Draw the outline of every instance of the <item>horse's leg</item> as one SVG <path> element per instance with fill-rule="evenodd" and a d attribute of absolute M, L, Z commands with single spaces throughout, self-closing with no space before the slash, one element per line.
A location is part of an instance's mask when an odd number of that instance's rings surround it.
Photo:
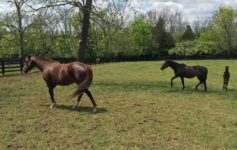
<path fill-rule="evenodd" d="M 54 100 L 54 95 L 53 88 L 51 88 L 50 87 L 49 92 L 51 99 L 52 104 L 51 104 L 50 108 L 53 108 L 54 105 L 56 105 L 55 98 Z"/>
<path fill-rule="evenodd" d="M 207 91 L 206 78 L 207 80 L 206 76 L 202 76 L 201 79 L 201 80 L 204 85 L 204 91 Z"/>
<path fill-rule="evenodd" d="M 204 83 L 204 91 L 208 91 L 207 90 L 206 80 L 202 83 Z"/>
<path fill-rule="evenodd" d="M 85 89 L 85 92 L 90 99 L 93 105 L 93 111 L 96 112 L 97 110 L 96 106 L 97 106 L 93 97 L 91 93 L 88 89 Z"/>
<path fill-rule="evenodd" d="M 204 85 L 204 91 L 207 91 L 206 78 L 202 77 L 204 76 L 199 76 L 198 78 L 200 82 L 198 83 L 200 84 L 197 84 L 195 89 L 197 90 L 199 85 L 203 83 Z"/>
<path fill-rule="evenodd" d="M 207 86 L 206 82 L 207 78 L 207 74 L 205 74 L 203 75 L 203 79 L 204 87 L 205 87 L 204 91 L 207 91 Z"/>
<path fill-rule="evenodd" d="M 226 81 L 224 80 L 222 91 L 224 90 L 228 90 L 226 88 L 227 84 L 226 86 Z"/>
<path fill-rule="evenodd" d="M 79 95 L 76 103 L 73 107 L 73 109 L 77 108 L 78 105 L 81 100 L 81 99 L 83 95 L 83 93 Z"/>
<path fill-rule="evenodd" d="M 50 108 L 54 108 L 52 107 L 56 105 L 56 102 L 54 98 L 54 94 L 53 89 L 57 86 L 49 83 L 47 83 L 48 88 L 48 92 L 49 92 L 52 104 L 51 104 Z"/>
<path fill-rule="evenodd" d="M 182 82 L 183 87 L 182 90 L 186 89 L 185 88 L 184 81 L 184 77 L 180 77 Z"/>
<path fill-rule="evenodd" d="M 227 79 L 226 86 L 226 92 L 228 89 L 228 83 L 229 81 Z"/>
<path fill-rule="evenodd" d="M 196 85 L 195 90 L 198 90 L 198 86 L 203 83 L 202 82 L 202 81 L 201 77 L 197 77 L 199 81 L 200 82 Z"/>
<path fill-rule="evenodd" d="M 225 80 L 224 78 L 222 89 L 222 92 L 225 88 Z"/>
<path fill-rule="evenodd" d="M 226 78 L 225 85 L 225 89 L 227 92 L 228 88 L 228 84 L 229 80 L 227 79 Z"/>
<path fill-rule="evenodd" d="M 198 90 L 198 86 L 202 84 L 201 80 L 197 85 L 196 84 L 195 90 Z"/>
<path fill-rule="evenodd" d="M 171 80 L 171 84 L 170 82 L 171 88 L 173 88 L 173 81 L 176 77 L 177 79 L 177 76 L 174 76 Z"/>
<path fill-rule="evenodd" d="M 225 90 L 226 90 L 226 79 L 224 78 L 223 84 L 222 91 Z"/>

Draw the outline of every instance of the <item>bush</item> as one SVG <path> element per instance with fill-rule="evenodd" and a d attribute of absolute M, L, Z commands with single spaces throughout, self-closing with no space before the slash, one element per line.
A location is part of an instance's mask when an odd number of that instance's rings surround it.
<path fill-rule="evenodd" d="M 218 54 L 218 53 L 214 48 L 214 43 L 212 42 L 200 42 L 196 40 L 197 41 L 184 41 L 176 44 L 176 47 L 169 50 L 169 55 L 176 56 L 198 56 L 214 54 Z"/>

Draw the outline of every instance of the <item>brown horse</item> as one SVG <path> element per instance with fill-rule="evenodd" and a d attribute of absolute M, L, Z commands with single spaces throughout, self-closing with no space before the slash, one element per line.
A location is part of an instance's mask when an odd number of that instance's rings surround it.
<path fill-rule="evenodd" d="M 43 57 L 37 56 L 26 56 L 24 60 L 24 66 L 23 71 L 26 73 L 32 69 L 32 68 L 37 67 L 42 73 L 43 78 L 47 84 L 52 103 L 53 104 L 49 107 L 52 108 L 55 104 L 56 106 L 56 102 L 54 98 L 54 94 L 53 90 L 57 85 L 61 85 L 64 86 L 69 85 L 73 83 L 75 83 L 78 85 L 77 89 L 72 95 L 72 97 L 78 96 L 77 102 L 74 108 L 76 108 L 81 99 L 83 95 L 85 92 L 90 99 L 92 103 L 94 108 L 93 111 L 96 111 L 96 104 L 92 95 L 88 88 L 92 82 L 93 78 L 93 75 L 91 67 L 82 63 L 78 62 L 77 61 L 66 64 L 62 64 L 57 61 Z"/>
<path fill-rule="evenodd" d="M 183 88 L 184 89 L 185 87 L 184 82 L 184 78 L 192 78 L 196 76 L 200 82 L 196 85 L 195 89 L 197 90 L 199 85 L 203 83 L 205 87 L 205 91 L 207 91 L 207 87 L 206 82 L 208 71 L 206 67 L 200 66 L 188 66 L 184 64 L 180 64 L 170 60 L 166 60 L 162 66 L 161 69 L 162 70 L 168 67 L 171 67 L 174 71 L 175 76 L 171 79 L 171 87 L 173 87 L 173 81 L 175 78 L 180 77 L 182 82 Z"/>

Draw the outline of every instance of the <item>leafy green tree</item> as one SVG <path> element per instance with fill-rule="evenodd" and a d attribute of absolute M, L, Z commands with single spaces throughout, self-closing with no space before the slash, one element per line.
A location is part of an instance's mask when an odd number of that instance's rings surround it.
<path fill-rule="evenodd" d="M 133 21 L 129 27 L 131 31 L 132 39 L 134 44 L 133 45 L 133 50 L 139 55 L 146 55 L 150 53 L 151 53 L 152 45 L 152 25 L 146 22 L 145 23 L 145 18 L 142 16 L 140 16 Z"/>
<path fill-rule="evenodd" d="M 13 40 L 14 42 L 15 37 L 11 34 L 6 31 L 8 30 L 4 30 L 6 29 L 0 27 L 0 58 L 4 58 L 5 56 L 5 58 L 16 57 L 18 56 L 18 43 L 12 42 Z"/>
<path fill-rule="evenodd" d="M 187 40 L 191 40 L 191 41 L 195 39 L 195 35 L 193 31 L 192 30 L 191 26 L 189 25 L 187 25 L 185 30 L 181 37 L 182 40 L 186 41 Z"/>
<path fill-rule="evenodd" d="M 168 54 L 168 49 L 175 47 L 175 42 L 173 37 L 170 33 L 166 32 L 165 25 L 165 19 L 161 17 L 159 17 L 159 19 L 156 25 L 153 30 L 153 44 L 155 51 L 156 54 L 163 56 Z"/>
<path fill-rule="evenodd" d="M 233 53 L 234 45 L 234 41 L 237 40 L 236 35 L 237 28 L 236 26 L 237 14 L 235 10 L 233 8 L 229 7 L 222 7 L 216 12 L 214 16 L 215 30 L 217 44 L 220 48 L 224 50 L 227 56 L 230 57 L 231 53 Z"/>

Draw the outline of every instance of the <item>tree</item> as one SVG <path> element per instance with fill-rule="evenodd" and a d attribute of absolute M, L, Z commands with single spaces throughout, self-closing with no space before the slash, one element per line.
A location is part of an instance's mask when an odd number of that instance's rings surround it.
<path fill-rule="evenodd" d="M 28 28 L 32 25 L 29 18 L 29 14 L 27 14 L 25 9 L 29 2 L 27 1 L 29 0 L 9 0 L 8 3 L 16 9 L 12 11 L 4 16 L 5 19 L 2 20 L 1 23 L 6 29 L 10 30 L 12 29 L 16 31 L 18 38 L 18 42 L 12 41 L 12 42 L 17 44 L 19 47 L 19 57 L 20 59 L 23 55 L 25 51 L 25 33 Z M 9 39 L 8 39 L 5 37 L 9 42 L 11 40 Z"/>
<path fill-rule="evenodd" d="M 144 17 L 142 16 L 140 16 L 133 21 L 129 27 L 131 31 L 133 42 L 134 40 L 133 50 L 137 52 L 139 56 L 140 55 L 145 55 L 151 53 L 152 45 L 152 25 L 150 23 L 146 23 Z"/>
<path fill-rule="evenodd" d="M 80 47 L 78 53 L 78 59 L 83 62 L 85 61 L 85 55 L 87 47 L 88 41 L 89 32 L 90 24 L 90 18 L 92 6 L 92 0 L 87 0 L 86 3 L 86 5 L 82 7 L 83 16 L 82 27 L 81 34 L 81 38 Z"/>
<path fill-rule="evenodd" d="M 187 25 L 186 28 L 185 32 L 183 33 L 181 39 L 185 41 L 190 40 L 191 40 L 191 41 L 195 39 L 195 34 L 194 34 L 190 25 Z"/>
<path fill-rule="evenodd" d="M 107 2 L 105 6 L 101 5 L 101 7 L 98 7 L 99 3 L 95 9 L 93 9 L 91 18 L 92 20 L 92 29 L 90 35 L 90 41 L 92 37 L 94 41 L 95 42 L 90 42 L 90 48 L 94 48 L 97 52 L 99 58 L 102 54 L 103 55 L 107 57 L 116 57 L 119 55 L 125 55 L 131 51 L 130 47 L 132 42 L 130 42 L 131 40 L 129 31 L 128 27 L 129 23 L 128 20 L 131 20 L 131 16 L 128 12 L 134 12 L 134 11 L 131 6 L 131 1 L 123 0 L 114 0 L 108 1 L 109 0 L 105 0 L 103 2 Z"/>
<path fill-rule="evenodd" d="M 81 36 L 80 41 L 81 39 L 80 46 L 80 47 L 78 51 L 78 60 L 82 61 L 83 63 L 85 60 L 85 55 L 87 47 L 89 34 L 90 24 L 90 20 L 92 9 L 92 0 L 81 0 L 77 1 L 71 0 L 57 0 L 53 1 L 43 0 L 44 1 L 40 1 L 40 2 L 42 6 L 38 8 L 34 8 L 33 6 L 30 6 L 33 10 L 38 11 L 44 9 L 59 7 L 64 6 L 68 6 L 68 5 L 72 7 L 77 8 L 79 9 L 79 13 L 82 13 L 83 15 L 81 32 Z M 70 9 L 72 8 L 67 8 Z"/>
<path fill-rule="evenodd" d="M 229 7 L 224 7 L 222 8 L 221 8 L 216 12 L 214 16 L 215 30 L 217 35 L 217 39 L 220 47 L 226 51 L 226 54 L 229 58 L 234 48 L 234 41 L 236 37 L 236 33 L 237 29 L 236 26 L 237 14 L 233 8 Z"/>
<path fill-rule="evenodd" d="M 200 34 L 203 32 L 205 32 L 205 30 L 208 30 L 208 25 L 209 27 L 210 22 L 212 22 L 212 20 L 205 18 L 207 19 L 201 18 L 202 19 L 198 18 L 193 22 L 193 27 L 194 31 L 193 29 L 196 38 L 200 37 Z"/>
<path fill-rule="evenodd" d="M 165 22 L 164 18 L 160 17 L 154 29 L 153 30 L 153 45 L 156 51 L 159 55 L 163 56 L 168 54 L 168 49 L 173 48 L 175 46 L 175 42 L 173 36 L 168 32 L 166 32 L 165 26 Z"/>

